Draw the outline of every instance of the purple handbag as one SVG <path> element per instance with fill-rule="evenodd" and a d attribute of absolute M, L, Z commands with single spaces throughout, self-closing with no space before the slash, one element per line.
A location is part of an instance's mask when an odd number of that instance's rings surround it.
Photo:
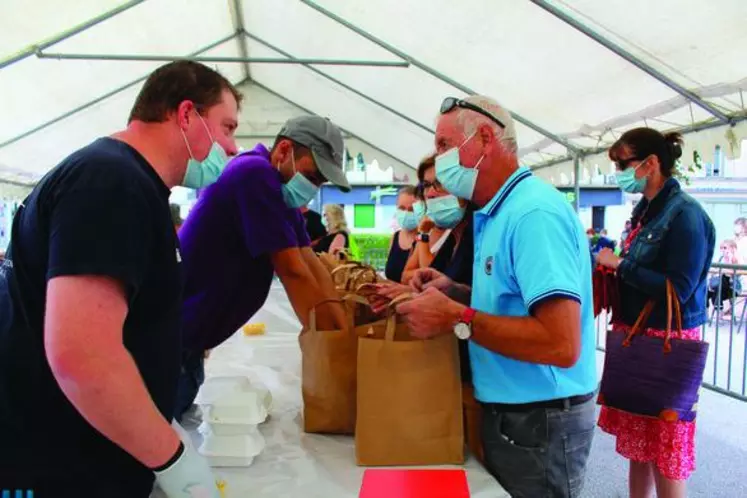
<path fill-rule="evenodd" d="M 640 334 L 654 307 L 654 300 L 647 303 L 630 332 L 610 331 L 607 336 L 605 359 L 598 404 L 639 415 L 656 417 L 666 421 L 693 421 L 696 416 L 696 406 L 703 377 L 709 346 L 705 341 L 684 340 L 671 337 L 673 313 L 680 338 L 682 331 L 680 303 L 673 285 L 667 280 L 667 326 L 665 339 Z"/>

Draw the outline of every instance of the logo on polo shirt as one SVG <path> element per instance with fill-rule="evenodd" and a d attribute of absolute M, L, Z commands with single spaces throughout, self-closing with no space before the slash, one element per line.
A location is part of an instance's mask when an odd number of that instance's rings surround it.
<path fill-rule="evenodd" d="M 493 263 L 494 259 L 493 256 L 488 256 L 490 257 L 486 258 L 484 271 L 485 270 L 486 275 L 492 275 L 493 267 Z"/>
<path fill-rule="evenodd" d="M 180 248 L 176 248 L 176 259 L 177 263 L 181 263 L 182 261 L 181 255 L 179 249 Z"/>

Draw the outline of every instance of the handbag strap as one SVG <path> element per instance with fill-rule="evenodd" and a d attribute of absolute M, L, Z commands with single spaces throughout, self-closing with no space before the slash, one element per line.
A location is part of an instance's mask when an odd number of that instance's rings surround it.
<path fill-rule="evenodd" d="M 682 337 L 682 326 L 681 305 L 675 289 L 670 280 L 666 280 L 667 292 L 667 327 L 664 345 L 664 352 L 666 353 L 671 352 L 671 342 L 672 320 L 674 318 L 676 329 L 679 337 Z"/>
<path fill-rule="evenodd" d="M 682 334 L 682 324 L 681 305 L 675 289 L 671 282 L 668 278 L 666 281 L 666 305 L 667 309 L 666 328 L 666 333 L 664 343 L 664 353 L 671 352 L 671 345 L 672 325 L 673 319 L 680 338 Z M 646 304 L 632 328 L 623 341 L 623 346 L 630 346 L 633 337 L 644 329 L 645 324 L 648 320 L 655 306 L 655 302 L 652 298 Z"/>

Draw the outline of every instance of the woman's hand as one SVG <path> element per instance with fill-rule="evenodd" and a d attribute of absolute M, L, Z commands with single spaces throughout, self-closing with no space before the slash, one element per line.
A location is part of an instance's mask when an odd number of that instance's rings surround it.
<path fill-rule="evenodd" d="M 622 259 L 616 255 L 614 253 L 611 249 L 607 248 L 602 248 L 599 252 L 597 256 L 597 263 L 605 267 L 615 270 L 618 268 Z"/>
<path fill-rule="evenodd" d="M 412 292 L 412 289 L 408 286 L 393 282 L 386 282 L 388 283 L 376 284 L 376 293 L 368 297 L 372 309 L 377 315 L 385 311 L 392 300 L 403 294 Z"/>
<path fill-rule="evenodd" d="M 421 233 L 428 233 L 435 227 L 435 223 L 429 218 L 426 215 L 421 221 L 418 227 L 418 231 Z"/>

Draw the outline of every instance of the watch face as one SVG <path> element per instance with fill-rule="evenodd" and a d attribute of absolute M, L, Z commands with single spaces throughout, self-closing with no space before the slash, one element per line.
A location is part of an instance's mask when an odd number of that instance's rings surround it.
<path fill-rule="evenodd" d="M 460 323 L 456 324 L 454 328 L 454 332 L 456 336 L 460 339 L 465 340 L 469 339 L 471 335 L 471 328 L 468 324 L 460 322 Z"/>

